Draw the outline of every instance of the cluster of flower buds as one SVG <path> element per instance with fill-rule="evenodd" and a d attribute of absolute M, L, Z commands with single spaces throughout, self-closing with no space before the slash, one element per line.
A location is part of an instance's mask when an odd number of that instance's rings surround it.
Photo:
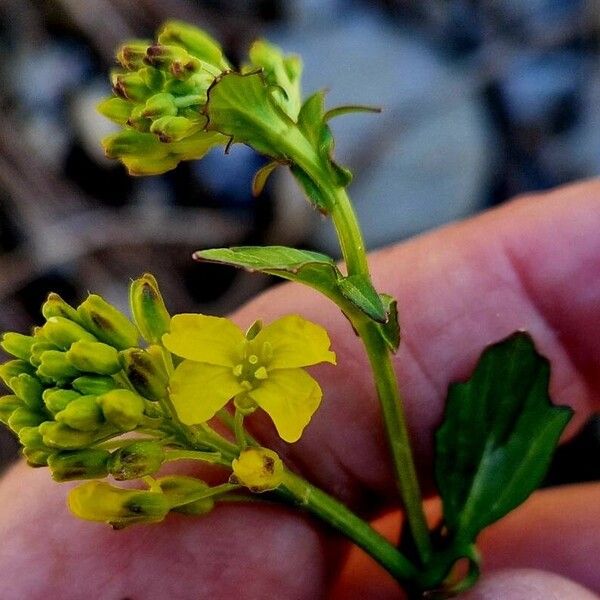
<path fill-rule="evenodd" d="M 103 101 L 99 106 L 99 111 L 114 122 L 125 127 L 123 131 L 106 138 L 103 143 L 107 157 L 121 159 L 132 174 L 144 175 L 159 174 L 174 168 L 180 161 L 201 158 L 211 147 L 226 143 L 227 139 L 219 133 L 203 131 L 208 120 L 201 110 L 207 101 L 207 89 L 221 73 L 229 70 L 230 66 L 217 42 L 204 32 L 184 23 L 173 21 L 166 23 L 158 34 L 156 43 L 134 40 L 122 46 L 117 53 L 117 60 L 123 69 L 112 72 L 112 87 L 116 96 Z"/>

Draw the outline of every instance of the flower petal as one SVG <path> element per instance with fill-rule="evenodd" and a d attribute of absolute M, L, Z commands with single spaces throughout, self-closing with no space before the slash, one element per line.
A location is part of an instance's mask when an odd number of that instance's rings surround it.
<path fill-rule="evenodd" d="M 191 425 L 205 422 L 214 416 L 217 411 L 224 407 L 229 400 L 243 389 L 233 374 L 230 367 L 202 363 L 186 360 L 178 366 L 170 380 L 170 397 L 181 421 L 187 425 Z"/>
<path fill-rule="evenodd" d="M 330 340 L 327 331 L 322 327 L 297 315 L 287 315 L 264 327 L 255 338 L 255 342 L 260 348 L 266 341 L 270 344 L 273 351 L 273 357 L 268 365 L 268 369 L 286 369 L 311 365 L 322 362 L 329 362 L 335 364 L 336 360 L 334 353 L 329 350 Z"/>
<path fill-rule="evenodd" d="M 259 406 L 269 414 L 274 423 L 280 437 L 287 442 L 291 443 L 297 441 L 313 415 L 319 406 L 322 396 L 321 388 L 315 380 L 302 369 L 280 369 L 271 373 L 268 379 L 262 382 L 260 386 L 248 393 L 251 398 L 256 401 Z"/>
<path fill-rule="evenodd" d="M 225 318 L 195 314 L 179 314 L 172 318 L 170 324 L 170 333 L 165 334 L 162 339 L 166 348 L 174 354 L 194 361 L 231 367 L 239 361 L 239 357 L 245 338 L 242 330 L 229 320 Z"/>

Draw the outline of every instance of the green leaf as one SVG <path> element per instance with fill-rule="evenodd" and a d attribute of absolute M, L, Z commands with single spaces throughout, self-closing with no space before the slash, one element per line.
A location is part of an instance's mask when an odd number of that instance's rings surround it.
<path fill-rule="evenodd" d="M 252 193 L 254 197 L 259 196 L 262 192 L 266 184 L 268 179 L 274 170 L 281 164 L 277 161 L 271 161 L 259 169 L 255 174 L 252 183 Z"/>
<path fill-rule="evenodd" d="M 327 200 L 321 191 L 315 183 L 301 168 L 294 164 L 289 167 L 291 172 L 302 189 L 313 204 L 323 215 L 327 215 L 329 212 Z"/>
<path fill-rule="evenodd" d="M 387 317 L 387 322 L 378 324 L 378 326 L 381 334 L 391 353 L 396 353 L 400 343 L 401 336 L 397 308 L 397 302 L 395 298 L 386 294 L 380 294 L 380 298 L 383 304 Z"/>
<path fill-rule="evenodd" d="M 483 353 L 470 380 L 450 386 L 444 422 L 436 433 L 436 479 L 443 503 L 445 523 L 451 537 L 465 541 L 473 540 L 482 529 L 499 519 L 521 503 L 537 488 L 546 472 L 558 440 L 572 414 L 571 408 L 552 405 L 548 393 L 550 366 L 548 360 L 538 354 L 528 333 L 518 332 L 506 339 L 487 348 Z"/>
<path fill-rule="evenodd" d="M 374 288 L 368 277 L 358 274 L 340 278 L 338 281 L 338 285 L 343 295 L 368 316 L 372 319 L 380 323 L 385 323 L 387 320 L 387 314 L 381 298 Z"/>
<path fill-rule="evenodd" d="M 381 108 L 362 105 L 346 105 L 331 109 L 323 115 L 323 120 L 328 121 L 333 118 L 347 114 L 354 113 L 365 113 L 363 112 L 372 113 L 382 113 Z"/>
<path fill-rule="evenodd" d="M 299 113 L 297 123 L 301 131 L 310 142 L 313 147 L 317 147 L 322 137 L 324 109 L 324 91 L 318 91 L 309 97 L 302 106 Z"/>

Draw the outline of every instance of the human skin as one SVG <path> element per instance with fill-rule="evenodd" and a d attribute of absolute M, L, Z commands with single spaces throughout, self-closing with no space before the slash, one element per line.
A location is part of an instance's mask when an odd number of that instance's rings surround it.
<path fill-rule="evenodd" d="M 394 363 L 404 398 L 424 493 L 432 497 L 432 435 L 441 418 L 447 384 L 468 376 L 483 348 L 520 328 L 529 330 L 539 350 L 552 361 L 551 395 L 555 403 L 571 405 L 576 411 L 565 437 L 572 436 L 600 402 L 600 182 L 590 181 L 518 200 L 464 222 L 450 226 L 372 255 L 370 261 L 376 288 L 398 297 L 403 339 Z M 113 531 L 102 525 L 79 521 L 67 512 L 65 498 L 69 484 L 53 484 L 46 470 L 16 465 L 0 481 L 0 597 L 5 600 L 162 599 L 312 600 L 323 597 L 385 599 L 402 598 L 400 590 L 366 558 L 353 554 L 351 569 L 341 570 L 347 546 L 313 518 L 284 507 L 237 504 L 217 507 L 210 515 L 196 519 L 173 515 L 161 524 Z M 268 322 L 283 314 L 298 313 L 327 327 L 339 363 L 310 369 L 324 387 L 324 402 L 300 441 L 290 446 L 276 439 L 269 419 L 257 414 L 248 422 L 264 445 L 275 448 L 292 467 L 369 518 L 396 505 L 393 478 L 370 373 L 360 343 L 335 307 L 310 290 L 289 283 L 267 292 L 236 313 L 235 320 L 245 327 L 258 317 Z M 481 537 L 485 574 L 476 588 L 464 597 L 473 600 L 588 599 L 600 591 L 600 484 L 589 484 L 540 492 Z"/>

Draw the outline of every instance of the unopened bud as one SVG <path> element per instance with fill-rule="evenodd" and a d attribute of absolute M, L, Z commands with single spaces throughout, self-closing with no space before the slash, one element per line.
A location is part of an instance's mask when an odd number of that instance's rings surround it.
<path fill-rule="evenodd" d="M 125 389 L 115 389 L 98 397 L 98 402 L 102 408 L 103 413 L 106 420 L 122 431 L 134 430 L 143 418 L 145 405 L 142 397 L 135 393 Z"/>
<path fill-rule="evenodd" d="M 26 459 L 28 465 L 35 468 L 39 467 L 43 467 L 47 466 L 49 457 L 54 453 L 54 450 L 45 447 L 37 448 L 30 448 L 26 447 L 21 450 Z"/>
<path fill-rule="evenodd" d="M 86 395 L 101 395 L 118 387 L 115 381 L 111 376 L 97 375 L 84 375 L 79 377 L 78 377 L 71 382 L 71 386 L 80 393 Z"/>
<path fill-rule="evenodd" d="M 160 478 L 157 482 L 163 493 L 167 498 L 172 509 L 177 512 L 192 515 L 201 515 L 209 513 L 214 507 L 214 498 L 210 495 L 211 489 L 205 482 L 192 477 L 176 475 Z"/>
<path fill-rule="evenodd" d="M 23 427 L 35 427 L 44 422 L 45 418 L 44 416 L 25 407 L 20 407 L 15 409 L 8 419 L 7 424 L 11 430 L 18 434 Z"/>
<path fill-rule="evenodd" d="M 96 396 L 83 396 L 73 400 L 67 404 L 64 410 L 56 414 L 55 420 L 79 431 L 97 431 L 104 421 L 102 411 L 96 400 Z"/>
<path fill-rule="evenodd" d="M 91 331 L 102 341 L 120 350 L 138 345 L 138 335 L 137 328 L 123 313 L 107 302 L 101 297 L 97 295 L 91 294 L 77 309 L 81 319 L 87 328 Z"/>
<path fill-rule="evenodd" d="M 66 350 L 75 342 L 80 340 L 87 341 L 98 341 L 92 334 L 77 323 L 63 317 L 50 317 L 42 329 L 42 334 L 46 339 L 60 348 Z"/>
<path fill-rule="evenodd" d="M 117 158 L 134 157 L 142 159 L 161 159 L 168 155 L 169 149 L 160 143 L 154 135 L 129 129 L 126 129 L 115 134 L 106 137 L 101 141 L 107 158 Z"/>
<path fill-rule="evenodd" d="M 129 293 L 130 308 L 134 321 L 145 340 L 152 344 L 160 343 L 163 335 L 169 330 L 170 318 L 156 280 L 153 275 L 146 273 L 131 283 Z"/>
<path fill-rule="evenodd" d="M 108 469 L 111 475 L 117 480 L 124 480 L 137 479 L 145 476 L 154 474 L 160 467 L 164 461 L 165 457 L 165 452 L 162 446 L 158 442 L 145 440 L 132 443 L 118 450 L 112 454 L 108 463 Z"/>
<path fill-rule="evenodd" d="M 54 344 L 48 341 L 37 341 L 32 345 L 31 352 L 31 356 L 29 361 L 33 366 L 38 367 L 41 363 L 41 356 L 45 351 L 50 350 L 60 350 L 60 348 Z M 44 340 L 43 336 L 40 335 L 38 339 Z"/>
<path fill-rule="evenodd" d="M 104 375 L 111 375 L 120 371 L 119 354 L 115 348 L 106 344 L 99 342 L 78 341 L 72 344 L 66 355 L 69 362 L 80 371 L 89 372 Z"/>
<path fill-rule="evenodd" d="M 97 109 L 100 114 L 114 122 L 120 125 L 125 125 L 130 117 L 132 110 L 134 106 L 132 102 L 123 99 L 121 98 L 111 97 L 104 100 L 97 105 Z"/>
<path fill-rule="evenodd" d="M 96 432 L 90 431 L 80 431 L 72 428 L 65 424 L 52 421 L 47 421 L 40 424 L 39 429 L 43 439 L 44 444 L 49 447 L 67 450 L 72 450 L 84 448 L 95 441 Z"/>
<path fill-rule="evenodd" d="M 6 425 L 8 424 L 8 420 L 16 409 L 24 407 L 22 402 L 17 396 L 13 395 L 6 395 L 1 397 L 0 398 L 0 421 Z"/>
<path fill-rule="evenodd" d="M 120 73 L 116 72 L 111 75 L 112 84 L 114 93 L 119 97 L 126 100 L 130 100 L 136 102 L 140 102 L 145 100 L 152 95 L 152 92 L 146 84 L 141 76 L 138 72 L 124 73 Z"/>
<path fill-rule="evenodd" d="M 43 441 L 42 436 L 39 430 L 38 426 L 26 426 L 21 428 L 18 434 L 19 441 L 23 447 L 32 449 L 36 449 L 45 448 Z"/>
<path fill-rule="evenodd" d="M 232 467 L 233 473 L 230 481 L 239 483 L 254 492 L 262 492 L 275 489 L 280 485 L 283 479 L 284 469 L 283 464 L 277 453 L 269 449 L 263 448 L 250 448 L 241 452 L 239 458 L 232 461 Z"/>
<path fill-rule="evenodd" d="M 142 349 L 136 348 L 132 348 L 121 352 L 120 358 L 123 369 L 132 385 L 141 396 L 153 401 L 158 401 L 166 397 L 167 393 L 168 379 L 162 365 L 148 352 Z"/>
<path fill-rule="evenodd" d="M 46 319 L 50 319 L 52 317 L 60 317 L 68 319 L 75 322 L 78 322 L 78 318 L 76 310 L 59 296 L 58 294 L 51 292 L 42 306 L 41 312 Z"/>
<path fill-rule="evenodd" d="M 27 373 L 31 375 L 35 375 L 35 368 L 29 363 L 23 360 L 17 359 L 0 364 L 0 377 L 4 383 L 6 385 L 10 387 L 10 380 L 22 373 Z"/>
<path fill-rule="evenodd" d="M 121 489 L 104 482 L 92 481 L 72 489 L 68 498 L 69 509 L 77 516 L 82 519 L 107 523 L 117 530 L 137 523 L 149 523 L 162 521 L 168 513 L 170 508 L 168 501 L 164 494 L 143 490 Z"/>
<path fill-rule="evenodd" d="M 24 403 L 30 410 L 38 411 L 44 407 L 42 396 L 43 388 L 42 383 L 34 376 L 24 373 L 22 373 L 16 377 L 15 377 L 10 380 L 10 387 L 14 392 Z"/>
<path fill-rule="evenodd" d="M 79 374 L 79 371 L 67 360 L 65 352 L 51 350 L 47 350 L 41 354 L 40 360 L 40 364 L 37 370 L 38 375 L 52 380 L 60 384 L 62 384 Z"/>
<path fill-rule="evenodd" d="M 87 449 L 75 451 L 65 451 L 54 453 L 48 460 L 48 465 L 51 471 L 53 479 L 58 482 L 87 479 L 103 478 L 108 475 L 107 467 L 107 463 L 110 456 L 110 452 L 100 449 Z"/>
<path fill-rule="evenodd" d="M 183 22 L 173 20 L 165 23 L 158 36 L 159 44 L 180 46 L 184 48 L 187 52 L 201 60 L 221 70 L 225 70 L 231 68 L 223 56 L 222 50 L 220 46 L 213 38 L 203 31 L 195 27 Z"/>
<path fill-rule="evenodd" d="M 119 48 L 116 55 L 116 58 L 123 68 L 133 71 L 143 67 L 147 48 L 151 45 L 152 41 L 142 40 L 130 40 Z"/>
<path fill-rule="evenodd" d="M 175 103 L 174 98 L 170 93 L 158 93 L 148 99 L 142 111 L 143 116 L 151 118 L 156 118 L 166 116 L 174 116 L 178 114 L 178 109 Z"/>
<path fill-rule="evenodd" d="M 49 411 L 54 414 L 58 413 L 64 410 L 71 401 L 81 397 L 81 394 L 76 391 L 69 389 L 63 389 L 54 387 L 56 388 L 47 388 L 42 395 L 44 404 Z"/>
<path fill-rule="evenodd" d="M 9 354 L 25 361 L 29 361 L 31 354 L 31 348 L 34 342 L 34 337 L 14 332 L 8 332 L 3 335 L 0 346 Z"/>
<path fill-rule="evenodd" d="M 202 124 L 182 116 L 166 116 L 158 119 L 153 122 L 150 129 L 151 133 L 157 136 L 161 143 L 170 143 L 179 141 L 197 132 L 202 129 Z"/>
<path fill-rule="evenodd" d="M 155 44 L 147 48 L 146 56 L 145 60 L 147 64 L 159 69 L 168 69 L 170 74 L 174 77 L 179 79 L 183 79 L 192 74 L 200 71 L 202 67 L 201 61 L 191 55 L 182 47 L 159 44 Z"/>

